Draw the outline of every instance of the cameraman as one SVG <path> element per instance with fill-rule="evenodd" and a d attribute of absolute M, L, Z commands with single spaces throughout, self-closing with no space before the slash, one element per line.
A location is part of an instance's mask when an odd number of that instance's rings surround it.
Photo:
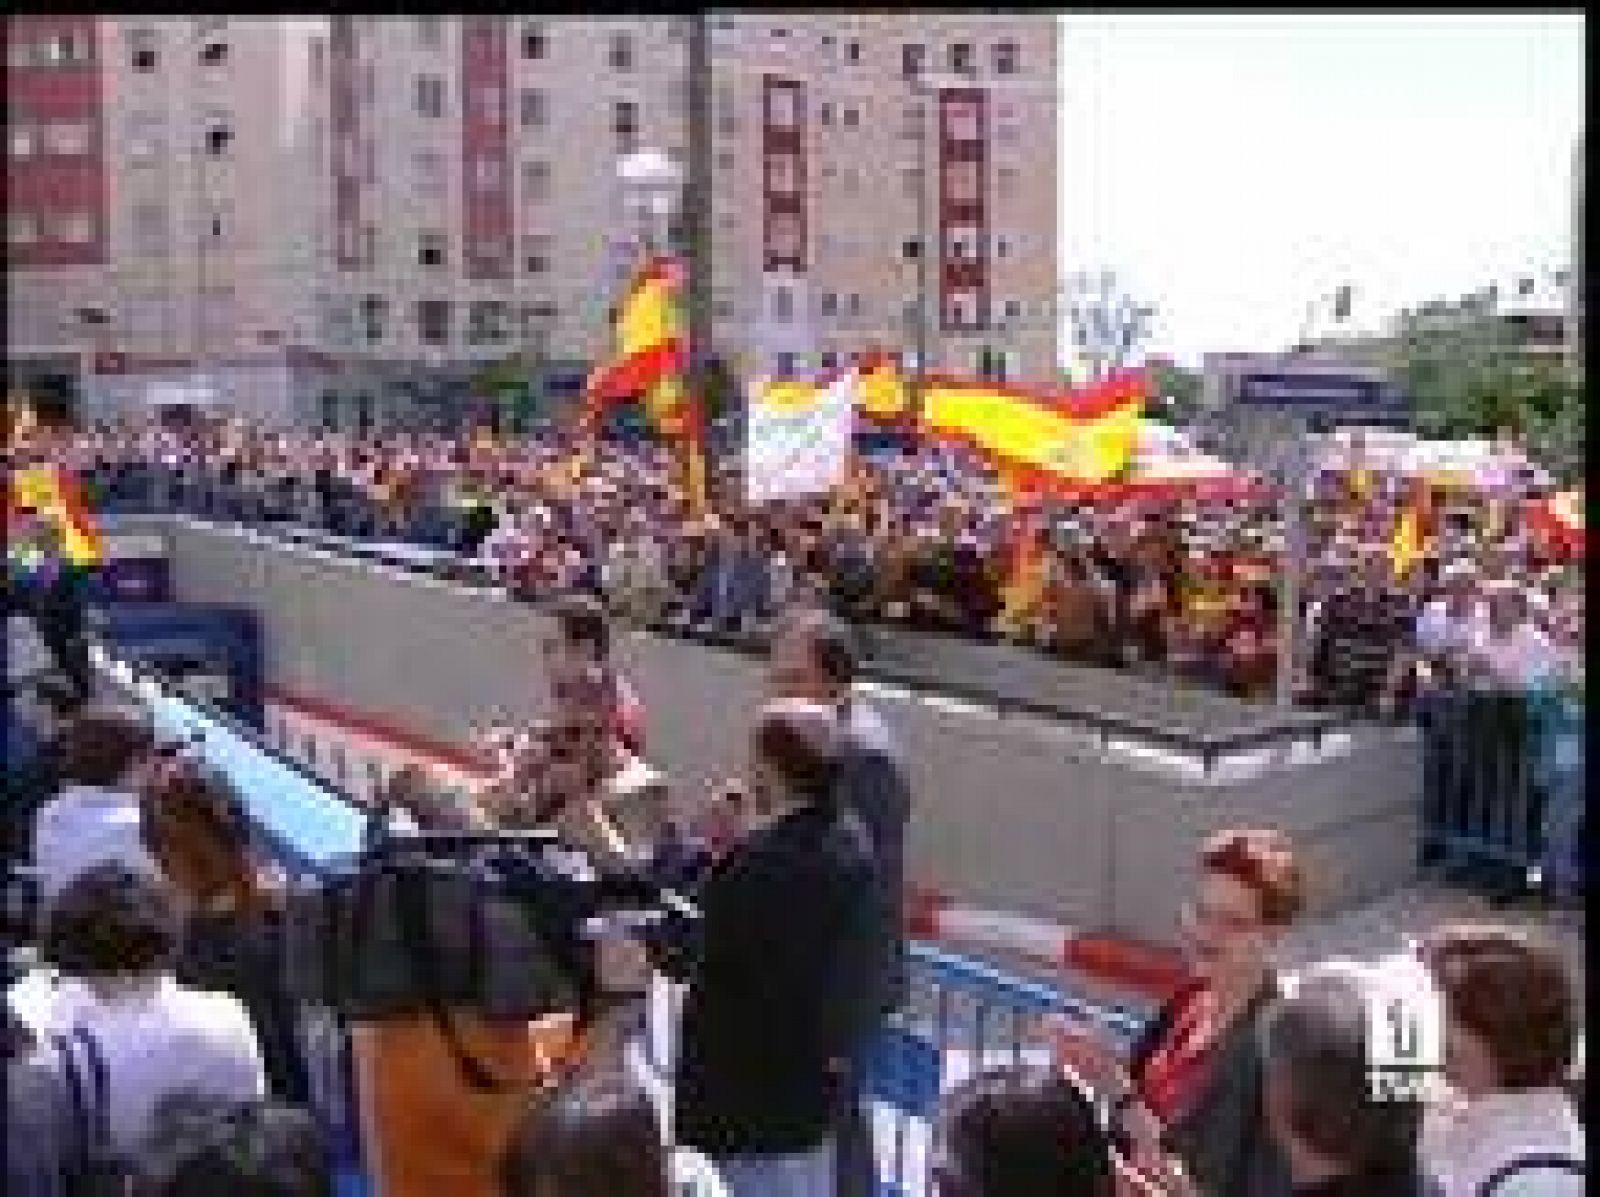
<path fill-rule="evenodd" d="M 679 1143 L 712 1157 L 732 1197 L 810 1197 L 834 1192 L 834 1125 L 841 1087 L 849 1083 L 848 1061 L 877 1014 L 880 980 L 875 970 L 887 919 L 867 831 L 840 800 L 837 773 L 842 745 L 837 717 L 827 706 L 787 699 L 766 706 L 753 733 L 749 784 L 724 794 L 736 817 L 737 841 L 706 880 L 699 894 L 702 916 L 696 943 L 682 954 L 656 951 L 657 967 L 688 984 L 676 1071 L 674 1125 Z"/>

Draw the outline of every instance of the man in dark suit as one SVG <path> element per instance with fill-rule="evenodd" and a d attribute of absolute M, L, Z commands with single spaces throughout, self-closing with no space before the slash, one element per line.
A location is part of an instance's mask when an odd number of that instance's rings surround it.
<path fill-rule="evenodd" d="M 753 534 L 747 536 L 731 525 L 721 525 L 715 530 L 711 547 L 696 584 L 690 616 L 693 622 L 720 631 L 741 632 L 769 614 L 770 585 L 769 562 Z"/>
<path fill-rule="evenodd" d="M 885 923 L 867 833 L 839 799 L 839 723 L 832 710 L 805 701 L 769 703 L 756 723 L 748 782 L 724 796 L 736 809 L 741 836 L 701 886 L 698 944 L 686 953 L 657 954 L 658 967 L 689 986 L 681 1023 L 681 1044 L 675 1079 L 674 1131 L 678 1142 L 712 1157 L 732 1197 L 803 1197 L 833 1191 L 834 1141 L 840 1088 L 850 1079 L 841 1068 L 874 1020 L 878 998 L 873 969 Z"/>
<path fill-rule="evenodd" d="M 888 727 L 877 712 L 852 691 L 857 659 L 853 632 L 843 622 L 821 610 L 802 610 L 791 613 L 774 635 L 769 660 L 769 689 L 773 697 L 814 702 L 837 712 L 843 737 L 838 782 L 839 798 L 860 819 L 871 839 L 874 861 L 874 883 L 889 914 L 875 956 L 877 1019 L 851 1057 L 852 1083 L 839 1110 L 838 1191 L 841 1197 L 862 1197 L 875 1191 L 875 1162 L 861 1081 L 862 1059 L 882 1021 L 906 1002 L 907 986 L 904 932 L 905 836 L 911 812 L 910 783 Z"/>

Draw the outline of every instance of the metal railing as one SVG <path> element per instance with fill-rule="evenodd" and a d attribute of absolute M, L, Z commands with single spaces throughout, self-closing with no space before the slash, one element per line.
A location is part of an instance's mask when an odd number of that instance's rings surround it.
<path fill-rule="evenodd" d="M 865 1086 L 874 1104 L 874 1128 L 882 1194 L 908 1196 L 926 1192 L 931 1121 L 941 1094 L 980 1067 L 1047 1059 L 1040 1021 L 1046 1014 L 1065 1013 L 1096 1022 L 1116 1041 L 1128 1043 L 1142 1025 L 1144 1014 L 1010 974 L 996 967 L 919 942 L 910 947 L 911 1000 L 872 1047 Z M 262 852 L 295 882 L 310 883 L 359 852 L 366 817 L 357 804 L 226 714 L 173 689 L 163 678 L 137 662 L 108 660 L 102 652 L 99 662 L 112 681 L 147 710 L 161 736 L 186 741 L 236 787 Z M 299 1026 L 315 1111 L 331 1131 L 342 1167 L 341 1194 L 365 1193 L 350 1030 L 333 1011 L 306 1008 Z M 645 1037 L 643 1056 L 658 1085 L 670 1076 L 670 1032 L 657 1027 Z"/>

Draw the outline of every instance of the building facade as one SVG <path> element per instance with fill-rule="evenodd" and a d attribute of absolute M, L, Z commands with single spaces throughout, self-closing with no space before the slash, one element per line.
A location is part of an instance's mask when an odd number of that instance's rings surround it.
<path fill-rule="evenodd" d="M 111 410 L 194 381 L 263 418 L 355 423 L 456 415 L 474 374 L 493 361 L 571 385 L 610 344 L 609 313 L 647 235 L 661 241 L 674 229 L 643 229 L 617 165 L 641 149 L 687 164 L 689 18 L 467 17 L 265 19 L 10 17 L 8 276 L 14 361 L 77 365 L 89 407 Z M 922 356 L 930 368 L 1041 382 L 1057 371 L 1057 21 L 1046 15 L 752 13 L 710 18 L 713 347 L 746 375 L 826 370 L 869 348 Z"/>
<path fill-rule="evenodd" d="M 1569 362 L 1581 370 L 1585 359 L 1584 349 L 1586 284 L 1585 261 L 1585 218 L 1586 192 L 1584 139 L 1581 135 L 1575 148 L 1572 171 L 1571 258 L 1566 300 L 1566 339 Z"/>

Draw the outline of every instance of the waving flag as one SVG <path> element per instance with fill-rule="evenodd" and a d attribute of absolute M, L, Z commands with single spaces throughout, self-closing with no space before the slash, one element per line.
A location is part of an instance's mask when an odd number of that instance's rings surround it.
<path fill-rule="evenodd" d="M 617 341 L 616 357 L 596 369 L 587 381 L 586 390 L 592 412 L 598 412 L 610 403 L 646 395 L 662 381 L 682 373 L 687 358 L 678 298 L 683 282 L 682 268 L 672 260 L 657 257 L 646 264 L 618 305 L 614 323 Z"/>
<path fill-rule="evenodd" d="M 104 547 L 98 526 L 87 506 L 78 479 L 60 466 L 46 465 L 22 469 L 10 478 L 8 512 L 30 513 L 52 525 L 58 534 L 61 554 L 68 563 L 81 567 L 97 566 L 104 558 Z"/>
<path fill-rule="evenodd" d="M 1585 555 L 1586 530 L 1584 491 L 1580 488 L 1555 494 L 1527 505 L 1529 526 L 1547 547 L 1566 559 L 1582 559 Z"/>
<path fill-rule="evenodd" d="M 927 384 L 922 413 L 923 434 L 968 443 L 998 466 L 1045 486 L 1103 482 L 1122 476 L 1130 466 L 1137 441 L 1143 394 L 1129 378 L 1090 391 L 1052 398 L 1016 391 L 986 383 L 933 379 Z"/>
<path fill-rule="evenodd" d="M 910 413 L 910 394 L 908 386 L 895 359 L 880 352 L 873 352 L 863 356 L 857 363 L 857 408 L 859 415 L 871 421 L 882 423 L 896 422 Z"/>
<path fill-rule="evenodd" d="M 778 380 L 754 389 L 748 408 L 746 424 L 746 483 L 748 500 L 755 504 L 777 499 L 829 493 L 845 482 L 850 469 L 853 425 L 857 399 L 855 373 L 838 375 L 827 387 Z"/>
<path fill-rule="evenodd" d="M 1431 540 L 1433 520 L 1433 503 L 1431 489 L 1425 481 L 1417 480 L 1406 506 L 1396 523 L 1390 547 L 1391 563 L 1396 580 L 1406 578 L 1415 564 L 1425 553 Z"/>

